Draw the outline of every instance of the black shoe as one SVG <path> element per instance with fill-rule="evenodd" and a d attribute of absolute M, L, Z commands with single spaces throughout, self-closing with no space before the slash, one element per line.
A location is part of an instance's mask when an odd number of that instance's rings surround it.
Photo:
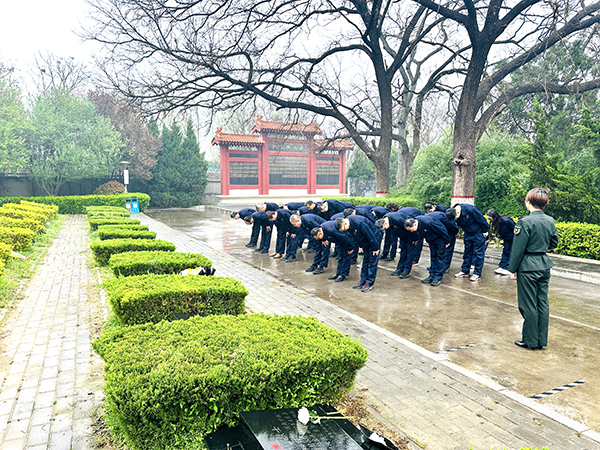
<path fill-rule="evenodd" d="M 264 248 L 260 250 L 261 251 L 259 252 L 264 254 L 269 252 L 269 249 L 265 248 Z"/>
<path fill-rule="evenodd" d="M 256 247 L 257 244 L 255 243 L 249 243 L 245 245 L 245 247 L 252 248 L 252 247 Z"/>
<path fill-rule="evenodd" d="M 371 291 L 373 289 L 373 285 L 365 284 L 364 285 L 361 290 L 361 292 L 365 293 Z"/>
<path fill-rule="evenodd" d="M 351 261 L 351 265 L 356 265 L 357 263 L 357 259 L 355 259 Z"/>
<path fill-rule="evenodd" d="M 435 279 L 431 282 L 431 286 L 439 286 L 441 283 L 441 279 Z"/>
<path fill-rule="evenodd" d="M 354 289 L 362 289 L 366 283 L 364 282 L 360 282 L 358 283 L 351 287 Z"/>
<path fill-rule="evenodd" d="M 324 268 L 322 267 L 318 267 L 314 270 L 313 275 L 316 275 L 324 273 Z"/>
<path fill-rule="evenodd" d="M 281 258 L 281 262 L 282 261 L 286 262 L 288 258 L 288 256 L 284 256 Z"/>
<path fill-rule="evenodd" d="M 393 271 L 390 274 L 390 276 L 399 276 L 402 272 L 401 270 L 397 269 Z"/>
<path fill-rule="evenodd" d="M 305 272 L 314 272 L 317 267 L 319 266 L 317 266 L 313 264 L 314 265 L 309 266 L 306 270 L 305 268 Z"/>
<path fill-rule="evenodd" d="M 421 280 L 422 283 L 427 284 L 431 284 L 433 280 L 434 280 L 432 276 L 428 276 L 427 278 Z"/>
<path fill-rule="evenodd" d="M 541 347 L 531 347 L 526 344 L 522 341 L 515 341 L 515 345 L 519 346 L 519 347 L 531 350 L 540 350 L 543 348 Z"/>
<path fill-rule="evenodd" d="M 285 262 L 288 263 L 292 262 L 296 262 L 297 260 L 298 259 L 294 257 L 290 257 L 288 258 L 287 258 Z"/>
<path fill-rule="evenodd" d="M 339 275 L 335 274 L 333 275 L 329 277 L 328 276 L 328 280 L 335 280 L 337 279 Z"/>
<path fill-rule="evenodd" d="M 337 258 L 339 254 L 338 252 L 333 252 L 330 256 L 330 257 L 335 258 Z"/>
<path fill-rule="evenodd" d="M 257 252 L 261 252 L 262 249 L 261 248 L 257 248 L 253 251 Z"/>
<path fill-rule="evenodd" d="M 396 258 L 389 256 L 385 258 L 385 261 L 392 261 Z"/>
<path fill-rule="evenodd" d="M 315 253 L 315 249 L 310 248 L 306 250 L 308 254 L 309 253 Z"/>
<path fill-rule="evenodd" d="M 335 279 L 335 282 L 342 282 L 346 280 L 346 276 L 340 275 Z"/>
<path fill-rule="evenodd" d="M 410 278 L 410 272 L 407 271 L 403 271 L 399 274 L 399 278 L 403 279 Z"/>

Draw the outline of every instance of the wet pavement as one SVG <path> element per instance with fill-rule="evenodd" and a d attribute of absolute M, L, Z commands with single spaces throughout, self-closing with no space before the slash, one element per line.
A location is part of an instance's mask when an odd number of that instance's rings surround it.
<path fill-rule="evenodd" d="M 411 278 L 404 280 L 389 275 L 395 268 L 395 262 L 380 262 L 375 289 L 365 294 L 352 290 L 351 286 L 359 279 L 359 267 L 353 268 L 348 281 L 335 283 L 326 279 L 334 273 L 336 261 L 331 260 L 329 268 L 321 275 L 314 275 L 303 270 L 311 264 L 313 255 L 303 251 L 298 251 L 298 263 L 284 263 L 245 247 L 249 239 L 251 227 L 238 220 L 230 219 L 228 213 L 209 208 L 208 210 L 174 210 L 146 211 L 146 215 L 166 225 L 264 270 L 411 342 L 432 352 L 445 354 L 450 362 L 481 375 L 525 397 L 532 397 L 575 382 L 580 382 L 534 401 L 600 432 L 600 373 L 598 369 L 600 358 L 600 289 L 599 285 L 557 276 L 552 276 L 549 293 L 550 309 L 549 346 L 541 351 L 530 351 L 518 348 L 512 343 L 520 338 L 522 321 L 516 305 L 516 283 L 508 278 L 493 274 L 496 264 L 486 262 L 481 282 L 473 283 L 466 279 L 455 279 L 452 275 L 459 271 L 460 255 L 456 254 L 450 271 L 438 288 L 419 283 L 427 275 L 428 249 L 424 249 L 419 265 L 414 267 Z M 563 267 L 572 274 L 580 270 L 589 271 L 594 278 L 598 265 L 573 258 L 555 259 L 558 271 Z M 496 250 L 492 249 L 487 252 L 493 260 Z"/>

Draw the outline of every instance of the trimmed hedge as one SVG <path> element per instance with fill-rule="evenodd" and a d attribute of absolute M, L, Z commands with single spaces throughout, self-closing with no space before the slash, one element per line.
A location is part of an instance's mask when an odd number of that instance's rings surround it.
<path fill-rule="evenodd" d="M 90 247 L 94 254 L 94 258 L 99 265 L 107 265 L 110 258 L 114 254 L 135 251 L 175 251 L 176 247 L 173 243 L 162 240 L 138 239 L 111 239 L 113 240 L 96 241 L 91 243 Z"/>
<path fill-rule="evenodd" d="M 356 206 L 361 205 L 372 205 L 385 207 L 387 203 L 392 202 L 398 203 L 400 206 L 409 207 L 414 207 L 422 209 L 423 207 L 418 200 L 407 196 L 399 197 L 339 197 L 335 196 L 333 197 L 322 197 L 323 200 L 332 199 L 351 203 Z"/>
<path fill-rule="evenodd" d="M 115 230 L 108 230 L 110 231 L 102 230 L 103 231 L 98 230 L 98 234 L 101 240 L 116 239 L 128 238 L 135 239 L 156 239 L 156 232 L 146 231 L 127 230 L 122 228 Z"/>
<path fill-rule="evenodd" d="M 0 209 L 0 218 L 5 217 L 20 219 L 26 219 L 33 220 L 40 224 L 44 224 L 46 221 L 46 215 L 33 211 L 29 210 L 29 211 L 21 209 L 15 209 L 11 207 L 7 206 L 2 206 Z"/>
<path fill-rule="evenodd" d="M 20 250 L 30 246 L 32 243 L 33 237 L 35 233 L 31 229 L 25 228 L 12 228 L 0 226 L 0 242 L 7 244 L 12 246 L 14 250 Z"/>
<path fill-rule="evenodd" d="M 130 213 L 126 211 L 125 212 L 115 211 L 94 211 L 87 213 L 88 219 L 92 219 L 113 218 L 130 218 Z"/>
<path fill-rule="evenodd" d="M 124 224 L 120 225 L 100 225 L 97 229 L 98 233 L 102 232 L 100 231 L 109 232 L 118 230 L 139 231 L 149 231 L 149 227 L 147 225 L 135 224 Z"/>
<path fill-rule="evenodd" d="M 7 261 L 11 254 L 13 247 L 13 246 L 7 243 L 1 242 L 0 243 L 0 261 L 3 262 Z"/>
<path fill-rule="evenodd" d="M 269 316 L 259 313 L 239 316 L 194 317 L 185 321 L 165 322 L 106 330 L 92 345 L 105 361 L 106 381 L 105 392 L 109 410 L 124 432 L 128 443 L 134 448 L 151 449 L 172 448 L 173 443 L 200 442 L 202 435 L 222 426 L 236 425 L 241 411 L 297 407 L 319 403 L 335 403 L 352 387 L 358 370 L 365 365 L 368 354 L 363 346 L 311 317 Z"/>
<path fill-rule="evenodd" d="M 93 217 L 88 220 L 91 230 L 96 230 L 101 225 L 139 225 L 141 220 L 129 218 L 115 217 Z"/>
<path fill-rule="evenodd" d="M 155 251 L 151 252 L 131 252 L 112 255 L 109 261 L 109 265 L 116 276 L 128 276 L 149 274 L 177 274 L 186 269 L 200 267 L 211 267 L 213 262 L 201 254 L 186 253 L 180 252 L 170 252 Z"/>
<path fill-rule="evenodd" d="M 23 218 L 19 219 L 11 217 L 6 216 L 2 216 L 0 219 L 0 226 L 12 228 L 26 228 L 30 229 L 36 233 L 44 229 L 44 225 L 33 219 L 27 218 Z"/>
<path fill-rule="evenodd" d="M 14 210 L 27 212 L 31 212 L 42 217 L 42 221 L 43 223 L 51 221 L 56 216 L 56 212 L 52 210 L 48 209 L 43 209 L 35 206 L 31 204 L 25 204 L 7 203 L 2 206 L 2 208 L 8 208 Z"/>
<path fill-rule="evenodd" d="M 24 200 L 20 200 L 20 204 L 33 207 L 42 210 L 46 211 L 50 211 L 52 213 L 51 220 L 55 218 L 58 213 L 59 209 L 57 205 L 53 204 L 47 204 L 30 201 Z"/>
<path fill-rule="evenodd" d="M 2 276 L 4 274 L 5 270 L 5 262 L 1 260 L 0 261 L 0 276 Z"/>
<path fill-rule="evenodd" d="M 107 195 L 64 196 L 30 197 L 0 197 L 0 205 L 6 203 L 24 201 L 30 201 L 43 204 L 58 205 L 58 212 L 62 214 L 85 214 L 85 206 L 115 206 L 124 207 L 126 198 L 137 197 L 138 199 L 141 213 L 148 208 L 150 197 L 144 193 L 122 193 L 124 194 Z"/>
<path fill-rule="evenodd" d="M 134 325 L 173 319 L 173 313 L 182 313 L 206 315 L 225 314 L 239 315 L 243 313 L 245 309 L 244 299 L 248 294 L 248 290 L 238 281 L 231 278 L 219 277 L 168 275 L 150 275 L 144 275 L 116 278 L 109 280 L 105 283 L 105 288 L 114 312 L 122 325 Z"/>
<path fill-rule="evenodd" d="M 86 206 L 85 209 L 85 213 L 89 215 L 93 215 L 99 213 L 117 213 L 121 215 L 130 215 L 129 211 L 125 207 L 113 206 Z"/>
<path fill-rule="evenodd" d="M 600 225 L 578 223 L 562 222 L 557 222 L 556 225 L 559 237 L 559 243 L 557 248 L 553 252 L 559 254 L 589 259 L 600 260 Z"/>

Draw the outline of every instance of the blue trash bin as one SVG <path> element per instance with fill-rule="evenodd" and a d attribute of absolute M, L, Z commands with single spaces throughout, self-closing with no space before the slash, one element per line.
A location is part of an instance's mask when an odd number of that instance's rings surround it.
<path fill-rule="evenodd" d="M 140 212 L 139 207 L 139 202 L 137 198 L 126 198 L 125 201 L 125 206 L 127 210 L 131 213 L 138 213 Z"/>

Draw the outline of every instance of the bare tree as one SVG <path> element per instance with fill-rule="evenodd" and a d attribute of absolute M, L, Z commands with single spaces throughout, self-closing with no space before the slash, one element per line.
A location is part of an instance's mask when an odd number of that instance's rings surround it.
<path fill-rule="evenodd" d="M 44 55 L 39 52 L 35 57 L 34 69 L 35 73 L 33 78 L 39 92 L 47 92 L 53 89 L 63 90 L 67 92 L 75 92 L 82 91 L 88 87 L 89 76 L 89 72 L 84 64 L 78 62 L 72 57 L 59 57 L 48 52 Z"/>
<path fill-rule="evenodd" d="M 149 2 L 145 0 L 88 0 L 94 11 L 97 26 L 87 32 L 87 37 L 105 44 L 109 56 L 99 62 L 112 86 L 144 106 L 149 113 L 171 111 L 178 108 L 202 107 L 218 111 L 258 97 L 286 110 L 310 113 L 316 121 L 330 121 L 331 137 L 349 137 L 365 152 L 376 168 L 378 193 L 385 194 L 389 188 L 389 165 L 392 140 L 406 140 L 406 113 L 399 112 L 401 103 L 407 109 L 415 97 L 408 98 L 402 91 L 405 81 L 401 72 L 403 67 L 432 51 L 426 37 L 439 42 L 432 34 L 439 33 L 439 21 L 425 6 L 391 0 L 276 0 L 266 1 L 244 0 L 226 0 L 218 2 Z M 417 82 L 403 91 L 415 92 Z"/>
<path fill-rule="evenodd" d="M 452 0 L 412 0 L 463 29 L 467 34 L 470 47 L 468 64 L 459 85 L 461 90 L 454 121 L 454 132 L 452 170 L 453 184 L 452 193 L 453 201 L 473 201 L 476 167 L 475 146 L 494 118 L 501 113 L 511 100 L 526 94 L 545 92 L 559 94 L 580 93 L 600 87 L 600 79 L 580 75 L 553 82 L 547 75 L 517 83 L 511 81 L 511 74 L 545 53 L 560 41 L 578 37 L 582 32 L 600 21 L 600 3 L 587 4 L 583 1 L 568 0 L 556 1 L 534 0 L 507 1 L 503 0 Z"/>

